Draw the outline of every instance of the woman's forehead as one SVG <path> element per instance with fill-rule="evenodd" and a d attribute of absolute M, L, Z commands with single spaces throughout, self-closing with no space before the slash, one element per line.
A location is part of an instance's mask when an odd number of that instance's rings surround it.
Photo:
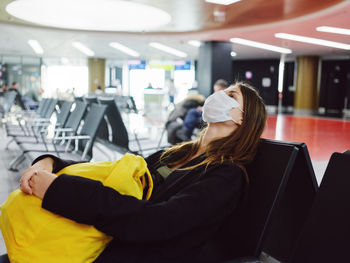
<path fill-rule="evenodd" d="M 235 85 L 236 86 L 231 86 L 226 89 L 226 91 L 234 91 L 240 94 L 241 94 L 241 92 L 240 87 Z"/>

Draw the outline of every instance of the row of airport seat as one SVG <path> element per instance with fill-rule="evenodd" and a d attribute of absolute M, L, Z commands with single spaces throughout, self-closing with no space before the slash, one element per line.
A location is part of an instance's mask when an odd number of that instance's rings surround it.
<path fill-rule="evenodd" d="M 90 160 L 92 156 L 92 148 L 96 138 L 102 143 L 111 149 L 121 153 L 131 152 L 142 155 L 143 148 L 136 135 L 135 137 L 135 143 L 131 143 L 130 136 L 124 123 L 117 105 L 117 99 L 110 97 L 85 97 L 84 101 L 78 100 L 73 103 L 66 101 L 62 101 L 56 116 L 57 118 L 55 130 L 54 143 L 49 143 L 44 135 L 50 122 L 50 119 L 56 108 L 58 101 L 55 99 L 45 99 L 40 103 L 38 108 L 34 115 L 25 116 L 22 112 L 16 116 L 17 120 L 17 125 L 6 124 L 6 131 L 8 136 L 13 138 L 8 144 L 15 141 L 22 151 L 15 159 L 10 162 L 9 170 L 16 170 L 18 165 L 27 157 L 32 160 L 39 155 L 48 152 L 54 153 L 61 157 L 66 157 L 72 159 Z M 149 142 L 149 140 L 142 140 L 142 145 L 153 145 L 146 150 L 156 149 L 157 142 Z M 62 142 L 66 142 L 64 147 Z M 72 107 L 75 109 L 71 112 Z"/>

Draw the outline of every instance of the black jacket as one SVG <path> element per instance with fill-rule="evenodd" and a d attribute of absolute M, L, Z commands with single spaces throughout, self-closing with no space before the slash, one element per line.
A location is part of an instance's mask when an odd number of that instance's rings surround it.
<path fill-rule="evenodd" d="M 155 189 L 149 201 L 139 200 L 133 197 L 122 195 L 110 188 L 103 186 L 100 182 L 76 176 L 61 174 L 51 185 L 44 196 L 42 207 L 50 211 L 78 222 L 95 226 L 99 230 L 115 238 L 97 259 L 95 263 L 134 262 L 140 263 L 149 262 L 216 262 L 205 250 L 208 242 L 225 219 L 235 210 L 243 189 L 243 179 L 242 172 L 234 163 L 223 163 L 223 164 L 187 171 L 173 171 L 166 180 Z M 159 166 L 160 151 L 145 159 L 151 172 Z M 73 162 L 68 162 L 55 157 L 54 173 Z M 199 162 L 202 157 L 197 157 L 184 166 L 191 165 Z"/>

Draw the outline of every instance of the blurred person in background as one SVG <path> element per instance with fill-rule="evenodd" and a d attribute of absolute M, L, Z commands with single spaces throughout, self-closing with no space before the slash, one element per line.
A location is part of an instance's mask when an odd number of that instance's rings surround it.
<path fill-rule="evenodd" d="M 26 109 L 24 104 L 22 100 L 22 96 L 18 89 L 19 85 L 18 82 L 14 81 L 12 84 L 11 89 L 10 87 L 9 91 L 15 91 L 16 93 L 16 104 L 24 110 Z"/>

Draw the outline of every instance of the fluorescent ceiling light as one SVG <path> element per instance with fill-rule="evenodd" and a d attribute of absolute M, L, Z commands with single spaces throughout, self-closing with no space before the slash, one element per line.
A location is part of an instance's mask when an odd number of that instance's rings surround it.
<path fill-rule="evenodd" d="M 37 40 L 28 40 L 28 43 L 37 55 L 38 53 L 39 55 L 44 53 L 44 51 L 40 44 Z"/>
<path fill-rule="evenodd" d="M 244 45 L 262 49 L 268 50 L 285 54 L 289 54 L 293 51 L 289 49 L 276 46 L 263 43 L 249 40 L 244 39 L 240 38 L 231 38 L 230 41 L 234 43 Z"/>
<path fill-rule="evenodd" d="M 312 44 L 318 45 L 331 47 L 333 48 L 337 48 L 341 49 L 350 50 L 350 45 L 342 43 L 325 40 L 296 35 L 284 33 L 279 33 L 275 34 L 275 37 L 278 38 L 286 39 L 296 41 Z"/>
<path fill-rule="evenodd" d="M 131 1 L 111 0 L 27 0 L 16 0 L 9 3 L 6 7 L 6 11 L 11 15 L 20 19 L 37 24 L 53 27 L 83 30 L 112 31 L 149 31 L 165 25 L 171 21 L 171 17 L 167 12 L 155 7 Z"/>
<path fill-rule="evenodd" d="M 139 53 L 134 50 L 131 49 L 119 43 L 115 42 L 113 42 L 109 43 L 110 46 L 122 52 L 134 57 L 139 57 L 140 55 Z"/>
<path fill-rule="evenodd" d="M 174 55 L 180 57 L 187 57 L 187 54 L 183 52 L 178 50 L 164 45 L 156 42 L 152 42 L 148 44 L 152 47 L 160 50 Z"/>
<path fill-rule="evenodd" d="M 317 27 L 316 30 L 318 31 L 331 33 L 347 35 L 350 35 L 350 29 L 340 28 L 336 27 L 324 26 L 319 26 L 321 27 Z"/>
<path fill-rule="evenodd" d="M 233 51 L 231 51 L 230 55 L 233 57 L 237 55 L 237 53 Z"/>
<path fill-rule="evenodd" d="M 240 1 L 242 0 L 204 0 L 207 2 L 211 3 L 225 5 L 229 5 Z"/>
<path fill-rule="evenodd" d="M 72 45 L 74 47 L 80 51 L 88 56 L 93 56 L 96 54 L 93 51 L 81 43 L 79 42 L 73 42 Z"/>
<path fill-rule="evenodd" d="M 201 46 L 201 42 L 196 40 L 192 40 L 188 41 L 188 44 L 196 47 L 200 47 Z"/>

